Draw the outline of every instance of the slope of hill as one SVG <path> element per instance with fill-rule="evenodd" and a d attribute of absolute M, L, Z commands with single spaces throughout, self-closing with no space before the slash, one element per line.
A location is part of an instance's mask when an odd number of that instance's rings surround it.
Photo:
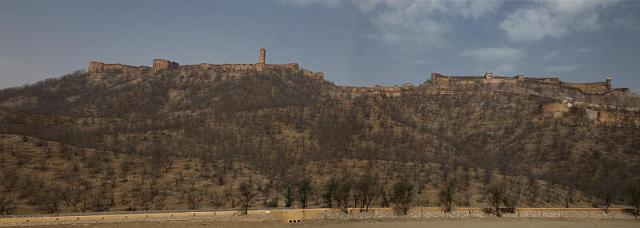
<path fill-rule="evenodd" d="M 240 201 L 237 188 L 248 183 L 252 192 L 251 204 L 255 207 L 288 206 L 291 197 L 296 198 L 294 206 L 300 204 L 297 188 L 308 181 L 312 189 L 309 202 L 310 206 L 325 206 L 335 199 L 327 192 L 333 182 L 352 183 L 349 205 L 358 205 L 360 193 L 370 191 L 374 198 L 373 205 L 387 204 L 391 184 L 406 179 L 417 187 L 416 205 L 438 205 L 438 190 L 451 183 L 456 183 L 454 202 L 459 205 L 484 206 L 486 185 L 499 182 L 518 206 L 580 206 L 623 204 L 627 189 L 638 189 L 640 181 L 635 173 L 640 169 L 640 97 L 626 92 L 614 92 L 601 95 L 587 94 L 564 88 L 532 84 L 453 84 L 444 86 L 428 81 L 419 86 L 406 86 L 390 92 L 379 90 L 337 86 L 330 82 L 293 72 L 216 73 L 194 69 L 186 71 L 169 70 L 143 73 L 76 73 L 27 86 L 0 90 L 0 162 L 2 202 L 15 206 L 16 213 L 42 212 L 204 208 L 209 207 L 238 207 Z"/>

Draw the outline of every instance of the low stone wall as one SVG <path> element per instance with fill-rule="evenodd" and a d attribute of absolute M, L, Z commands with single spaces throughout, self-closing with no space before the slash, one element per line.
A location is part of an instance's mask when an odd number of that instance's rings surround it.
<path fill-rule="evenodd" d="M 273 215 L 278 219 L 287 222 L 293 220 L 298 220 L 302 221 L 312 219 L 312 220 L 323 219 L 376 219 L 399 218 L 479 218 L 494 217 L 494 215 L 487 213 L 481 208 L 458 208 L 446 213 L 439 208 L 414 208 L 409 211 L 408 215 L 404 216 L 398 216 L 389 208 L 373 208 L 365 212 L 358 209 L 349 209 L 349 213 L 345 213 L 337 209 L 318 209 L 273 211 Z M 561 208 L 522 208 L 516 210 L 512 213 L 503 213 L 502 216 L 509 218 L 589 218 L 612 219 L 636 219 L 632 214 L 624 209 L 610 209 L 608 213 L 602 209 L 594 208 L 571 208 L 567 209 Z"/>
<path fill-rule="evenodd" d="M 365 212 L 355 208 L 351 208 L 347 214 L 338 209 L 317 209 L 295 210 L 276 210 L 271 213 L 277 219 L 287 223 L 290 221 L 302 222 L 306 220 L 339 219 L 382 219 L 405 218 L 419 219 L 422 218 L 480 218 L 495 217 L 495 215 L 488 213 L 482 208 L 457 208 L 445 213 L 441 208 L 433 207 L 424 207 L 420 208 L 412 208 L 406 216 L 397 216 L 391 208 L 372 208 Z M 624 209 L 620 208 L 610 209 L 606 213 L 604 209 L 596 208 L 519 208 L 510 213 L 503 213 L 501 217 L 510 218 L 583 218 L 606 219 L 637 219 L 629 209 Z"/>
<path fill-rule="evenodd" d="M 329 209 L 325 208 L 311 209 L 265 210 L 250 210 L 247 215 L 241 215 L 236 211 L 200 212 L 174 212 L 152 213 L 105 214 L 85 215 L 34 216 L 0 217 L 0 226 L 25 226 L 71 224 L 119 223 L 138 222 L 183 221 L 279 221 L 285 223 L 303 223 L 309 220 L 333 220 L 348 219 L 353 220 L 409 218 L 413 219 L 446 218 L 480 218 L 495 217 L 480 208 L 456 208 L 446 214 L 441 208 L 433 207 L 421 207 L 419 208 L 412 208 L 406 216 L 397 216 L 391 208 L 372 208 L 365 212 L 357 208 L 350 208 L 346 214 L 341 209 Z M 639 219 L 632 214 L 630 209 L 612 208 L 606 213 L 604 209 L 594 208 L 519 208 L 510 213 L 503 213 L 501 217 L 508 218 L 580 218 L 603 219 Z"/>

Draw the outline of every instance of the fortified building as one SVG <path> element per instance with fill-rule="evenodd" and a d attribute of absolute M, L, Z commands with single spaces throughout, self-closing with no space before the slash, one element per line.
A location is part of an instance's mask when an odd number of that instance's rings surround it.
<path fill-rule="evenodd" d="M 109 64 L 93 61 L 88 64 L 88 72 L 90 75 L 98 73 L 137 73 L 142 74 L 150 72 L 154 73 L 167 70 L 190 69 L 198 69 L 211 71 L 219 73 L 260 72 L 264 73 L 285 72 L 291 72 L 300 73 L 304 76 L 320 79 L 324 79 L 324 73 L 320 72 L 315 72 L 299 67 L 298 63 L 276 64 L 266 64 L 266 51 L 263 47 L 259 49 L 258 63 L 252 64 L 217 64 L 203 63 L 195 65 L 181 65 L 175 62 L 163 59 L 154 59 L 152 63 L 152 67 L 144 66 L 131 66 L 118 63 L 116 64 Z"/>
<path fill-rule="evenodd" d="M 447 76 L 437 73 L 431 73 L 431 82 L 439 85 L 448 84 L 462 84 L 485 83 L 500 83 L 519 84 L 532 83 L 550 85 L 576 90 L 590 94 L 603 94 L 613 90 L 628 91 L 628 88 L 620 88 L 614 89 L 612 86 L 612 81 L 611 77 L 607 77 L 605 81 L 585 83 L 579 83 L 563 82 L 557 77 L 526 77 L 523 75 L 519 75 L 511 77 L 497 76 L 492 73 L 487 73 L 483 76 Z"/>

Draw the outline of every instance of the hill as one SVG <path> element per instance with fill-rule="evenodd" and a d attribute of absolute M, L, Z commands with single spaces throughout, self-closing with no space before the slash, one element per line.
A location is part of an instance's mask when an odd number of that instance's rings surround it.
<path fill-rule="evenodd" d="M 393 184 L 403 179 L 416 187 L 415 206 L 439 205 L 438 193 L 448 186 L 455 186 L 454 205 L 487 206 L 486 187 L 497 183 L 507 192 L 512 206 L 551 207 L 625 204 L 628 190 L 638 191 L 640 180 L 636 174 L 640 167 L 640 97 L 625 90 L 608 89 L 596 92 L 579 87 L 527 81 L 486 83 L 482 80 L 458 81 L 451 76 L 446 82 L 431 79 L 418 86 L 408 85 L 392 87 L 358 87 L 338 86 L 302 69 L 279 68 L 261 71 L 225 70 L 223 65 L 175 66 L 158 62 L 162 69 L 93 65 L 89 73 L 81 71 L 27 86 L 0 90 L 0 170 L 2 174 L 0 204 L 13 206 L 13 213 L 120 210 L 238 208 L 246 197 L 240 188 L 249 187 L 251 207 L 298 207 L 305 203 L 312 207 L 337 206 L 335 186 L 348 185 L 346 206 L 359 206 L 363 203 L 388 206 Z"/>

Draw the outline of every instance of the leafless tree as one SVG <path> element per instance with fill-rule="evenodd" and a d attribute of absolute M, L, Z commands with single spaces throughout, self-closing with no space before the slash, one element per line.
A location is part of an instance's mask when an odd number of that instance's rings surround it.
<path fill-rule="evenodd" d="M 402 180 L 395 183 L 393 190 L 392 199 L 394 203 L 394 210 L 397 215 L 407 215 L 409 210 L 411 206 L 411 202 L 412 202 L 415 196 L 414 187 L 410 182 L 405 180 Z"/>
<path fill-rule="evenodd" d="M 244 215 L 246 215 L 250 206 L 255 193 L 254 194 L 254 189 L 253 185 L 251 181 L 243 181 L 239 184 L 238 188 L 238 192 L 240 196 L 241 204 L 241 210 Z"/>

